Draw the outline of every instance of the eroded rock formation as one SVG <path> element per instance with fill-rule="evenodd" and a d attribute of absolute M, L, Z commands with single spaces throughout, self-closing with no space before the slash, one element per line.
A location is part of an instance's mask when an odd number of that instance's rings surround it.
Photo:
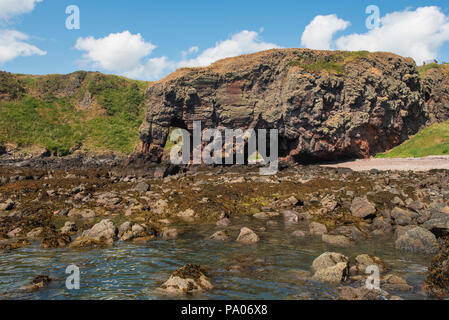
<path fill-rule="evenodd" d="M 193 120 L 201 120 L 203 128 L 262 129 L 279 129 L 279 156 L 301 162 L 342 160 L 348 158 L 365 158 L 396 146 L 418 131 L 427 121 L 424 109 L 424 96 L 417 67 L 412 59 L 386 53 L 316 51 L 304 49 L 268 50 L 254 54 L 221 60 L 208 67 L 180 69 L 167 77 L 150 85 L 146 93 L 146 118 L 140 129 L 143 152 L 150 155 L 152 160 L 160 160 L 171 126 L 192 130 Z"/>

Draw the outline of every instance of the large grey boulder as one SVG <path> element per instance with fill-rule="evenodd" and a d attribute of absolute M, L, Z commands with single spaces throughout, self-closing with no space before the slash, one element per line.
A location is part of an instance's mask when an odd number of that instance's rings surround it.
<path fill-rule="evenodd" d="M 414 227 L 416 228 L 411 228 L 406 231 L 400 236 L 398 238 L 395 243 L 396 248 L 400 250 L 416 253 L 420 253 L 431 254 L 438 252 L 439 246 L 438 242 L 434 234 L 427 230 L 421 227 Z"/>

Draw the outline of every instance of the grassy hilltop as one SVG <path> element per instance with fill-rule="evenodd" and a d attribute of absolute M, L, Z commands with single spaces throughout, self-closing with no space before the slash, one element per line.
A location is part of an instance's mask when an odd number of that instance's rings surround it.
<path fill-rule="evenodd" d="M 85 72 L 81 71 L 66 75 L 47 75 L 43 76 L 21 75 L 16 75 L 0 71 L 0 144 L 11 143 L 23 150 L 32 149 L 38 146 L 46 148 L 54 154 L 62 156 L 67 154 L 75 149 L 97 153 L 112 151 L 116 153 L 130 154 L 139 142 L 138 135 L 138 129 L 143 119 L 144 113 L 144 91 L 149 83 L 142 81 L 136 81 L 113 75 L 106 75 L 95 72 Z"/>

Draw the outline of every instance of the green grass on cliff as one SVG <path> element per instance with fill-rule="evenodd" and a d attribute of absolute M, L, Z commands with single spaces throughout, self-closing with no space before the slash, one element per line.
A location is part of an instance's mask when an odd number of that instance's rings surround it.
<path fill-rule="evenodd" d="M 290 66 L 299 67 L 311 73 L 320 73 L 324 71 L 332 74 L 339 75 L 343 75 L 344 71 L 345 65 L 349 62 L 367 57 L 370 53 L 367 51 L 342 51 L 329 56 L 322 60 L 318 59 L 319 60 L 308 58 L 303 58 L 300 60 L 291 61 L 288 65 Z"/>
<path fill-rule="evenodd" d="M 95 73 L 82 73 L 63 76 L 17 76 L 24 92 L 20 90 L 14 81 L 7 79 L 13 91 L 9 92 L 11 98 L 7 100 L 0 100 L 0 143 L 12 143 L 21 148 L 36 146 L 41 146 L 59 155 L 67 155 L 71 149 L 81 146 L 83 150 L 93 152 L 105 152 L 109 151 L 125 154 L 130 154 L 138 143 L 138 129 L 144 117 L 144 93 L 147 83 L 139 81 L 135 81 L 115 76 L 108 76 Z M 79 107 L 87 93 L 92 98 L 88 106 Z M 78 83 L 80 80 L 82 85 L 73 87 L 71 83 Z"/>
<path fill-rule="evenodd" d="M 385 153 L 380 154 L 375 157 L 379 158 L 395 158 L 418 157 L 423 157 L 433 155 L 449 155 L 449 121 L 436 124 L 424 129 L 404 143 L 397 147 Z"/>

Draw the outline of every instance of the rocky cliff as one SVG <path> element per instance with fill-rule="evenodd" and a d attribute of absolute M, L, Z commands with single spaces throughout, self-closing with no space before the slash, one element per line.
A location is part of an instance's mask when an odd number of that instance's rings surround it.
<path fill-rule="evenodd" d="M 437 122 L 442 122 L 449 119 L 449 64 L 432 64 L 430 65 L 420 67 L 420 73 L 422 80 L 422 85 L 424 93 L 425 105 L 425 109 L 429 120 L 429 124 Z"/>
<path fill-rule="evenodd" d="M 151 160 L 160 160 L 171 126 L 192 130 L 192 120 L 200 120 L 203 128 L 262 129 L 279 129 L 279 156 L 301 162 L 342 160 L 348 158 L 365 158 L 398 145 L 421 128 L 427 122 L 427 115 L 424 110 L 425 98 L 418 70 L 413 60 L 388 53 L 315 51 L 304 49 L 283 49 L 266 51 L 219 61 L 208 67 L 181 69 L 160 81 L 150 84 L 146 92 L 146 118 L 140 129 L 140 137 L 143 143 L 142 151 L 151 156 Z"/>

